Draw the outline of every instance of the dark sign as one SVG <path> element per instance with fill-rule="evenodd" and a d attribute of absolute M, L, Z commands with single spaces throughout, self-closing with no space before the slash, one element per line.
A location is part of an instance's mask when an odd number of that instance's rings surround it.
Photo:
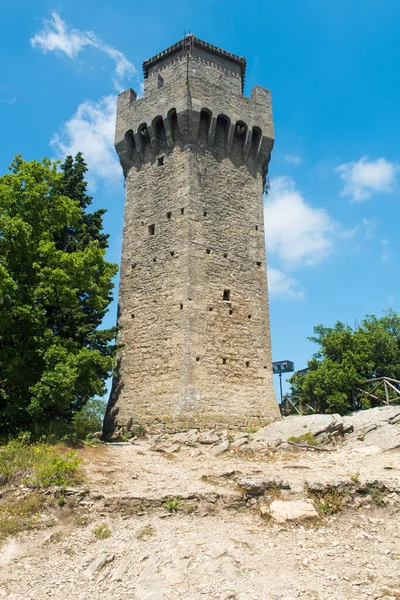
<path fill-rule="evenodd" d="M 286 373 L 293 372 L 294 370 L 294 364 L 293 362 L 288 360 L 283 360 L 285 361 L 281 361 L 273 362 L 273 373 L 276 374 Z"/>

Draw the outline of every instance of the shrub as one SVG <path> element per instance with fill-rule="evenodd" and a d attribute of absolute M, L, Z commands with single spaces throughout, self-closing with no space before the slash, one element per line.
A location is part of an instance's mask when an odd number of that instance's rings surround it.
<path fill-rule="evenodd" d="M 79 479 L 78 467 L 81 460 L 75 456 L 75 452 L 71 451 L 64 454 L 60 448 L 41 443 L 30 444 L 28 436 L 21 436 L 16 440 L 11 441 L 0 449 L 0 484 L 5 484 L 11 482 L 17 483 L 22 480 L 31 488 L 47 488 L 54 485 L 61 486 L 76 483 Z"/>
<path fill-rule="evenodd" d="M 176 497 L 174 498 L 171 497 L 166 500 L 164 504 L 165 508 L 170 512 L 176 512 L 180 509 L 181 503 L 181 499 Z"/>
<path fill-rule="evenodd" d="M 106 539 L 111 536 L 111 532 L 108 525 L 105 523 L 103 523 L 93 530 L 93 533 L 97 539 L 102 540 Z"/>

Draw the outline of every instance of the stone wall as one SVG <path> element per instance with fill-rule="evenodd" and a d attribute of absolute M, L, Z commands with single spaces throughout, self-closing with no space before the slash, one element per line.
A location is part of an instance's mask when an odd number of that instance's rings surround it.
<path fill-rule="evenodd" d="M 160 58 L 159 69 L 154 65 L 150 68 L 144 97 L 139 100 L 131 89 L 119 96 L 117 120 L 116 146 L 126 178 L 126 200 L 119 300 L 120 341 L 123 345 L 105 422 L 105 431 L 142 424 L 163 429 L 205 424 L 237 427 L 241 425 L 263 423 L 280 416 L 273 390 L 264 235 L 262 191 L 273 142 L 273 132 L 270 93 L 262 88 L 254 87 L 251 100 L 241 95 L 241 66 L 218 62 L 213 54 L 207 62 L 207 51 L 203 48 L 188 55 L 183 52 Z"/>

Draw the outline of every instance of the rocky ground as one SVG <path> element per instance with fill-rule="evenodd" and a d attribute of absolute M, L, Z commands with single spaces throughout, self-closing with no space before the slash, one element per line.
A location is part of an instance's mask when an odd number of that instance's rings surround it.
<path fill-rule="evenodd" d="M 66 505 L 42 516 L 48 526 L 10 539 L 0 551 L 0 597 L 9 600 L 85 600 L 100 597 L 104 600 L 201 600 L 205 599 L 270 600 L 323 600 L 400 599 L 400 406 L 369 410 L 344 418 L 337 416 L 290 417 L 255 432 L 200 432 L 193 430 L 171 436 L 156 435 L 119 444 L 101 445 L 83 450 L 85 481 L 81 487 L 65 490 Z"/>

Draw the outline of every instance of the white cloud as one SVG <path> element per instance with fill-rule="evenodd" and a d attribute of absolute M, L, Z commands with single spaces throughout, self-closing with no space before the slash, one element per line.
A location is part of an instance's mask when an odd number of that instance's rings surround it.
<path fill-rule="evenodd" d="M 301 289 L 299 284 L 296 280 L 289 276 L 279 269 L 273 268 L 268 268 L 267 272 L 268 274 L 268 284 L 269 294 L 272 296 L 281 297 L 287 299 L 300 299 L 304 297 L 303 290 Z"/>
<path fill-rule="evenodd" d="M 344 196 L 350 196 L 354 202 L 359 202 L 370 198 L 373 193 L 380 192 L 391 192 L 396 182 L 396 173 L 399 167 L 383 158 L 380 158 L 374 161 L 369 161 L 367 157 L 363 157 L 356 162 L 345 163 L 337 167 L 336 171 L 340 173 L 340 177 L 344 181 L 345 185 L 341 193 Z"/>
<path fill-rule="evenodd" d="M 86 101 L 79 105 L 74 115 L 64 125 L 61 135 L 56 134 L 52 139 L 51 144 L 59 158 L 63 158 L 68 154 L 75 155 L 78 151 L 82 151 L 89 168 L 88 178 L 93 186 L 93 177 L 98 177 L 109 181 L 118 180 L 122 177 L 122 171 L 115 152 L 113 143 L 114 139 L 116 103 L 114 96 L 105 96 L 99 102 Z"/>
<path fill-rule="evenodd" d="M 127 60 L 123 53 L 104 43 L 94 32 L 88 31 L 82 31 L 75 29 L 69 29 L 65 22 L 60 17 L 57 12 L 53 12 L 50 20 L 44 20 L 44 27 L 30 41 L 33 47 L 38 47 L 44 52 L 54 52 L 58 54 L 63 54 L 73 60 L 77 59 L 80 52 L 86 47 L 93 47 L 105 53 L 115 64 L 115 74 L 113 81 L 115 88 L 119 91 L 124 90 L 123 80 L 137 72 L 134 65 Z"/>
<path fill-rule="evenodd" d="M 300 192 L 296 189 L 294 181 L 287 177 L 279 177 L 271 181 L 271 191 L 266 202 L 264 211 L 267 247 L 270 253 L 275 253 L 279 259 L 289 267 L 318 264 L 332 252 L 334 235 L 336 226 L 331 220 L 326 210 L 321 208 L 316 209 L 307 204 Z"/>
<path fill-rule="evenodd" d="M 288 155 L 284 155 L 283 158 L 285 161 L 286 162 L 295 166 L 299 166 L 303 162 L 301 157 L 297 154 L 286 154 Z"/>

